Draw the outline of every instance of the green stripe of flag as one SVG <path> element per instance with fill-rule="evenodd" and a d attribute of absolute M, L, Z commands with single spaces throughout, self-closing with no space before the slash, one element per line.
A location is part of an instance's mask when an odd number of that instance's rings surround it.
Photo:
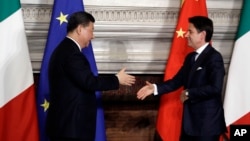
<path fill-rule="evenodd" d="M 0 0 L 0 22 L 1 22 L 8 17 L 13 13 L 17 11 L 17 10 L 21 8 L 20 0 Z"/>
<path fill-rule="evenodd" d="M 249 31 L 250 31 L 250 25 L 249 27 L 250 23 L 249 12 L 248 12 L 250 8 L 250 0 L 244 0 L 242 8 L 242 11 L 239 24 L 238 29 L 237 35 L 236 36 L 236 40 Z"/>

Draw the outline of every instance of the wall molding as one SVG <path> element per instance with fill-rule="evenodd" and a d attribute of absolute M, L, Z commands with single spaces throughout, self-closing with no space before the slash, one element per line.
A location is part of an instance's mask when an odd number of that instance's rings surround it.
<path fill-rule="evenodd" d="M 100 73 L 113 73 L 118 71 L 121 67 L 125 66 L 128 68 L 128 72 L 140 74 L 140 73 L 159 74 L 163 73 L 176 23 L 178 18 L 179 8 L 171 7 L 139 7 L 117 6 L 85 6 L 85 10 L 93 14 L 96 19 L 95 28 L 95 38 L 92 42 L 97 63 L 98 68 Z M 23 14 L 28 41 L 31 59 L 34 72 L 39 72 L 47 35 L 50 19 L 52 12 L 52 4 L 22 4 Z M 225 65 L 229 64 L 233 42 L 238 24 L 240 13 L 240 9 L 223 9 L 211 8 L 208 9 L 209 17 L 214 21 L 215 31 L 213 38 L 213 43 L 222 53 L 225 61 Z"/>

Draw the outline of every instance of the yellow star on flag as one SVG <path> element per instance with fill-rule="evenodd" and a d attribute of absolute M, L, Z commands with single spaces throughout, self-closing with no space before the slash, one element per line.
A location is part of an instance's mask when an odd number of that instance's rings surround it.
<path fill-rule="evenodd" d="M 186 31 L 183 31 L 181 27 L 177 32 L 176 30 L 177 36 L 177 38 L 180 37 L 184 38 L 184 33 L 186 33 Z"/>
<path fill-rule="evenodd" d="M 63 22 L 67 22 L 65 23 L 69 22 L 67 20 L 68 13 L 67 15 L 65 15 L 61 12 L 60 11 L 60 16 L 56 18 L 56 19 L 60 21 L 60 26 Z"/>
<path fill-rule="evenodd" d="M 49 102 L 45 99 L 44 98 L 44 103 L 39 106 L 42 106 L 44 108 L 44 112 L 46 112 L 49 107 Z"/>

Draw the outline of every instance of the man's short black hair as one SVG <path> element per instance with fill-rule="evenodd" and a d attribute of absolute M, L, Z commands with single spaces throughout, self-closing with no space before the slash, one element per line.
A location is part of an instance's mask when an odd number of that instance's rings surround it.
<path fill-rule="evenodd" d="M 210 42 L 213 34 L 213 21 L 207 17 L 203 16 L 193 16 L 195 17 L 191 17 L 188 19 L 189 23 L 192 23 L 199 33 L 200 32 L 205 31 L 206 33 L 205 41 L 208 42 Z"/>
<path fill-rule="evenodd" d="M 67 33 L 73 31 L 77 26 L 81 24 L 82 25 L 85 27 L 89 25 L 90 22 L 94 23 L 95 21 L 94 17 L 89 13 L 84 11 L 78 11 L 80 12 L 76 12 L 72 14 L 69 18 L 67 26 Z"/>

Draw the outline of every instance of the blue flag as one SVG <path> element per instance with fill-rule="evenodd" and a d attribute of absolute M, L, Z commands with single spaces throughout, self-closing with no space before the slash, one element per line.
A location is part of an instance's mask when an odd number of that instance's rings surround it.
<path fill-rule="evenodd" d="M 71 14 L 75 12 L 84 10 L 83 0 L 54 0 L 53 10 L 51 18 L 47 41 L 44 53 L 42 64 L 41 66 L 39 82 L 37 96 L 37 102 L 39 123 L 40 135 L 40 141 L 47 141 L 49 140 L 45 132 L 45 121 L 47 114 L 47 110 L 49 107 L 49 93 L 48 72 L 48 68 L 50 57 L 52 53 L 59 43 L 64 39 L 66 35 L 67 19 Z M 101 92 L 97 91 L 96 94 L 98 106 L 97 112 L 96 127 L 96 134 L 95 141 L 106 141 L 106 137 L 104 119 L 104 115 L 101 103 Z M 88 47 L 83 49 L 82 51 L 90 63 L 93 74 L 97 76 L 98 72 L 95 60 L 91 42 Z"/>

